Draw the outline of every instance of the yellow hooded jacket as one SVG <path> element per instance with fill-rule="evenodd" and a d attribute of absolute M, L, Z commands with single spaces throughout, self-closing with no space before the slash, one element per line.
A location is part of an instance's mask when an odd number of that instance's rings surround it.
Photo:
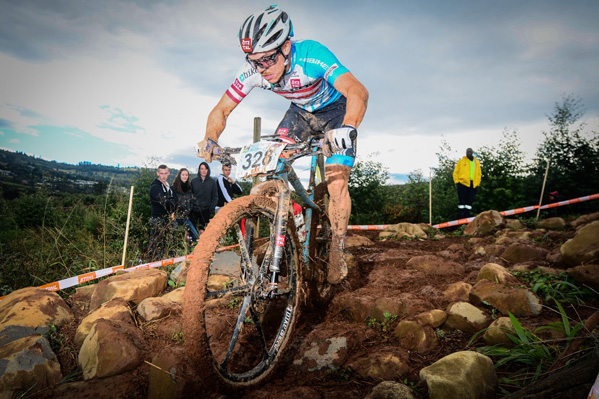
<path fill-rule="evenodd" d="M 460 183 L 465 186 L 470 187 L 470 160 L 465 156 L 458 161 L 456 165 L 454 170 L 453 177 L 454 183 Z M 481 179 L 481 170 L 480 163 L 478 159 L 474 157 L 475 166 L 474 170 L 473 183 L 473 187 L 475 188 L 480 185 Z"/>

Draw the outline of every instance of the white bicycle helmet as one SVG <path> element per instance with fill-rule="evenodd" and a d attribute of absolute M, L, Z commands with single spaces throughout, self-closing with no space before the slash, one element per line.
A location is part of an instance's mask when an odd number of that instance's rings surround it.
<path fill-rule="evenodd" d="M 293 36 L 293 25 L 287 13 L 279 9 L 276 5 L 272 5 L 265 10 L 250 15 L 241 26 L 239 32 L 239 39 L 242 50 L 246 53 L 253 53 L 266 52 L 280 47 L 288 38 Z"/>

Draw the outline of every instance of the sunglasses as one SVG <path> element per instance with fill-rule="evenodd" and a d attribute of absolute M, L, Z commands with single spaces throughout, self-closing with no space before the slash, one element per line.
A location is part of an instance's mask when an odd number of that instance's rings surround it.
<path fill-rule="evenodd" d="M 264 56 L 255 60 L 249 59 L 249 53 L 246 57 L 247 62 L 253 67 L 257 69 L 259 67 L 263 69 L 266 69 L 277 63 L 277 57 L 279 54 L 283 54 L 279 47 L 273 54 Z"/>

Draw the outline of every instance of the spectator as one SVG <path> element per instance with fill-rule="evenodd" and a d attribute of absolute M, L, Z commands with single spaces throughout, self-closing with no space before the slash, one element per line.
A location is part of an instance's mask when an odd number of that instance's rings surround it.
<path fill-rule="evenodd" d="M 207 162 L 202 162 L 198 169 L 198 176 L 192 180 L 193 204 L 193 210 L 191 214 L 191 220 L 196 227 L 197 225 L 200 234 L 204 231 L 216 206 L 218 198 L 218 191 L 216 181 L 210 177 L 210 168 Z"/>
<path fill-rule="evenodd" d="M 216 207 L 216 213 L 222 207 L 226 204 L 232 201 L 234 195 L 242 195 L 242 188 L 235 181 L 231 176 L 230 178 L 231 170 L 231 166 L 228 164 L 222 164 L 222 173 L 218 176 L 217 180 L 218 184 L 218 199 Z"/>
<path fill-rule="evenodd" d="M 472 205 L 481 181 L 481 169 L 479 160 L 474 157 L 472 148 L 468 148 L 464 157 L 458 161 L 454 169 L 453 178 L 457 188 L 458 198 L 458 219 L 468 218 L 472 209 Z"/>
<path fill-rule="evenodd" d="M 175 213 L 176 221 L 178 226 L 184 226 L 186 230 L 186 238 L 193 243 L 196 242 L 199 237 L 197 230 L 189 218 L 192 208 L 192 201 L 193 195 L 191 183 L 189 179 L 189 172 L 185 167 L 179 170 L 178 174 L 173 183 L 173 189 L 177 198 L 177 207 Z"/>
<path fill-rule="evenodd" d="M 160 165 L 157 170 L 157 178 L 151 183 L 149 191 L 151 206 L 151 216 L 149 222 L 151 229 L 148 252 L 151 260 L 161 259 L 164 254 L 165 249 L 171 244 L 171 232 L 172 222 L 175 218 L 174 213 L 176 206 L 176 200 L 167 180 L 170 173 L 167 165 Z"/>

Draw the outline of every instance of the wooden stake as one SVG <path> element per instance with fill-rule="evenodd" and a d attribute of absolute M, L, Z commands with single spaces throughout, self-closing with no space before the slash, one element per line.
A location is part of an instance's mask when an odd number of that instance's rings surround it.
<path fill-rule="evenodd" d="M 429 225 L 432 226 L 432 173 L 429 169 Z"/>
<path fill-rule="evenodd" d="M 121 265 L 125 268 L 126 253 L 128 241 L 128 235 L 129 231 L 130 219 L 132 207 L 133 196 L 134 190 L 134 186 L 131 186 L 129 202 L 127 220 L 126 225 L 126 229 L 124 243 L 122 261 Z"/>
<path fill-rule="evenodd" d="M 547 164 L 543 182 L 541 194 L 539 203 L 539 207 L 537 210 L 536 220 L 538 220 L 540 213 L 540 206 L 542 205 L 542 201 L 543 199 L 545 186 L 548 173 L 549 166 L 550 164 L 549 160 L 547 160 Z"/>

